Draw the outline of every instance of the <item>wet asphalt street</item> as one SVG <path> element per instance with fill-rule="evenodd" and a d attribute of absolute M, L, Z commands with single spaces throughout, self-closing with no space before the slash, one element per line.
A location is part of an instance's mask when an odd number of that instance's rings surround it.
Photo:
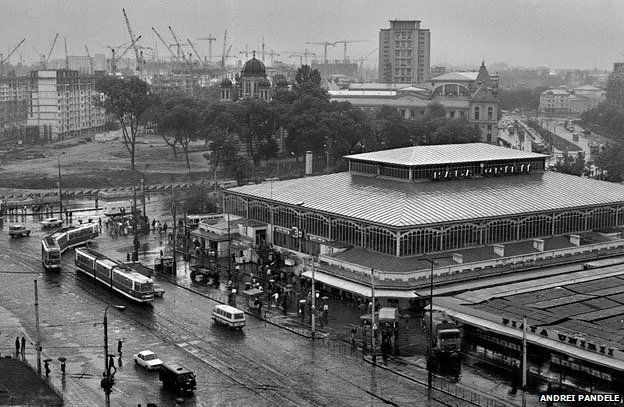
<path fill-rule="evenodd" d="M 134 304 L 100 286 L 77 272 L 73 262 L 73 249 L 64 253 L 62 272 L 44 272 L 40 260 L 40 240 L 46 233 L 31 216 L 5 219 L 1 232 L 0 251 L 3 265 L 0 269 L 0 305 L 18 322 L 0 330 L 0 351 L 4 354 L 11 351 L 15 337 L 23 328 L 31 341 L 35 339 L 34 295 L 33 280 L 38 279 L 41 336 L 44 358 L 52 358 L 50 383 L 62 393 L 67 406 L 104 405 L 104 394 L 99 384 L 103 369 L 103 314 L 106 306 L 112 304 L 124 305 L 128 308 L 122 313 L 114 309 L 108 311 L 109 353 L 117 354 L 117 340 L 123 340 L 122 355 L 114 359 L 118 370 L 111 398 L 112 406 L 134 406 L 155 403 L 159 406 L 326 406 L 424 406 L 441 404 L 427 401 L 425 391 L 415 383 L 363 362 L 361 357 L 343 353 L 247 315 L 247 325 L 242 332 L 229 331 L 213 325 L 209 315 L 215 301 L 181 286 L 158 280 L 166 291 L 164 297 L 147 306 Z M 197 374 L 197 390 L 193 396 L 181 399 L 163 389 L 156 372 L 147 372 L 133 363 L 133 354 L 145 349 L 154 350 L 164 362 L 178 362 Z M 132 236 L 110 237 L 105 230 L 97 240 L 99 250 L 122 260 L 132 244 Z M 22 222 L 33 229 L 30 237 L 12 239 L 7 235 L 8 225 Z M 152 253 L 157 252 L 162 245 L 160 236 L 152 234 L 142 238 L 143 248 Z M 162 210 L 156 200 L 148 204 L 148 216 L 163 218 Z M 67 357 L 67 374 L 62 376 L 57 357 Z M 29 344 L 26 352 L 28 361 L 34 365 L 34 348 Z M 100 213 L 85 213 L 82 218 L 95 217 Z"/>

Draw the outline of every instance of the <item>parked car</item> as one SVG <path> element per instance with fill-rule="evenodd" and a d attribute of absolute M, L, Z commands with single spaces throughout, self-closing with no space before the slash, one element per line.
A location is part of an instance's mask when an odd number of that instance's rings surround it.
<path fill-rule="evenodd" d="M 157 297 L 163 297 L 165 292 L 164 288 L 160 285 L 156 283 L 153 284 L 154 296 Z"/>
<path fill-rule="evenodd" d="M 31 231 L 23 225 L 11 225 L 9 228 L 9 235 L 12 237 L 18 237 L 29 236 Z"/>
<path fill-rule="evenodd" d="M 45 219 L 41 223 L 41 225 L 45 228 L 52 228 L 61 227 L 63 223 L 61 219 L 53 217 Z"/>
<path fill-rule="evenodd" d="M 154 352 L 148 350 L 144 350 L 134 355 L 134 360 L 136 364 L 141 366 L 148 370 L 157 370 L 162 367 L 163 363 Z"/>

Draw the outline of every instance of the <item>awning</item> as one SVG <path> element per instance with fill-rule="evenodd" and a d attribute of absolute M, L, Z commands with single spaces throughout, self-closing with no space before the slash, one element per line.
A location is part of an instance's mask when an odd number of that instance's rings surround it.
<path fill-rule="evenodd" d="M 317 271 L 315 273 L 315 280 L 339 289 L 343 290 L 365 297 L 371 297 L 371 287 L 366 285 L 361 284 Z M 412 299 L 413 298 L 419 298 L 412 289 L 401 290 L 399 289 L 375 289 L 375 297 L 402 298 Z M 312 274 L 311 269 L 302 273 L 303 277 L 310 279 L 312 278 Z"/>

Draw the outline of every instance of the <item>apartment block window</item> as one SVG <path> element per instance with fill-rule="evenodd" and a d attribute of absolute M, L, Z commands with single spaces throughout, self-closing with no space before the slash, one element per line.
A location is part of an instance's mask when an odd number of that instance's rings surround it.
<path fill-rule="evenodd" d="M 480 110 L 479 106 L 476 106 L 474 109 L 474 120 L 479 120 L 480 118 Z"/>
<path fill-rule="evenodd" d="M 493 120 L 493 107 L 488 107 L 488 120 Z"/>
<path fill-rule="evenodd" d="M 487 126 L 487 130 L 490 131 L 492 130 L 492 125 L 488 124 Z"/>

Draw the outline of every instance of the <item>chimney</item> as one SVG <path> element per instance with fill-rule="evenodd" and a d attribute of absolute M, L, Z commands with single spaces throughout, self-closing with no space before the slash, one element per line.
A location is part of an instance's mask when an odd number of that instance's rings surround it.
<path fill-rule="evenodd" d="M 305 174 L 306 176 L 314 174 L 313 173 L 313 155 L 312 151 L 306 151 L 305 166 Z"/>
<path fill-rule="evenodd" d="M 534 240 L 533 238 L 533 248 L 541 252 L 545 251 L 544 250 L 544 240 L 535 238 Z"/>
<path fill-rule="evenodd" d="M 570 234 L 570 243 L 575 246 L 580 246 L 580 235 L 576 235 L 572 234 L 571 236 Z"/>
<path fill-rule="evenodd" d="M 452 258 L 456 263 L 461 264 L 463 263 L 463 254 L 457 253 L 453 253 L 453 257 Z"/>
<path fill-rule="evenodd" d="M 495 254 L 501 257 L 504 257 L 505 255 L 505 245 L 501 244 L 494 244 L 493 246 Z"/>

